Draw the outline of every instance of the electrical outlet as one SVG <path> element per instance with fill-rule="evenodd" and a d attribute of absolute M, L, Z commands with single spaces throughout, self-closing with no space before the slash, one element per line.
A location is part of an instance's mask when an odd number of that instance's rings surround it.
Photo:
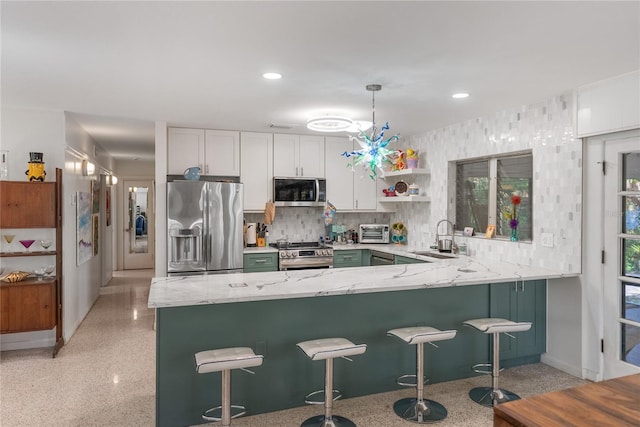
<path fill-rule="evenodd" d="M 553 234 L 551 233 L 542 233 L 541 236 L 541 245 L 545 247 L 552 247 L 554 246 L 553 239 Z"/>

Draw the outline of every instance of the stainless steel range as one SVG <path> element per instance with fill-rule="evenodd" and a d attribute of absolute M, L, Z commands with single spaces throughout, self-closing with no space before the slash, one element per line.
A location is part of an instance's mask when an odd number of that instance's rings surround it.
<path fill-rule="evenodd" d="M 317 242 L 297 242 L 295 243 L 288 243 L 279 247 L 279 270 L 309 269 L 328 268 L 333 268 L 333 248 L 322 245 Z"/>

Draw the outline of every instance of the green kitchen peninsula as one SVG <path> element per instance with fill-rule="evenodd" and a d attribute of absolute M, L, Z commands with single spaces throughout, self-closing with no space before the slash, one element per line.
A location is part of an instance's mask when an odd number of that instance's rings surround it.
<path fill-rule="evenodd" d="M 312 363 L 295 345 L 299 342 L 316 338 L 345 337 L 356 343 L 367 343 L 367 351 L 350 362 L 338 359 L 335 364 L 335 386 L 346 398 L 396 390 L 396 377 L 415 371 L 415 350 L 386 336 L 386 331 L 394 328 L 417 325 L 459 330 L 456 338 L 439 344 L 440 349 L 426 348 L 426 375 L 434 383 L 473 376 L 471 364 L 490 361 L 489 337 L 462 326 L 463 320 L 485 317 L 502 317 L 534 323 L 531 331 L 519 333 L 513 344 L 500 348 L 504 367 L 536 362 L 545 350 L 546 315 L 546 279 L 571 276 L 560 272 L 508 263 L 463 257 L 429 263 L 338 269 L 265 272 L 223 275 L 153 278 L 148 306 L 157 309 L 156 404 L 156 425 L 161 426 L 202 424 L 201 412 L 220 403 L 220 375 L 199 375 L 195 373 L 194 353 L 218 348 L 247 346 L 266 357 L 254 376 L 240 371 L 232 373 L 232 402 L 245 405 L 251 415 L 304 405 L 304 395 L 323 387 L 324 363 Z"/>

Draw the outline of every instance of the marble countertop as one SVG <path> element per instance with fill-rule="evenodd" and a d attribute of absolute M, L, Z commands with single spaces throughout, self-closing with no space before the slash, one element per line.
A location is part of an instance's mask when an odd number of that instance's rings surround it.
<path fill-rule="evenodd" d="M 396 291 L 443 287 L 462 286 L 513 281 L 573 277 L 577 274 L 473 257 L 461 256 L 449 259 L 432 259 L 428 263 L 346 268 L 301 270 L 196 276 L 163 277 L 153 278 L 147 307 L 156 308 L 230 303 L 281 299 Z M 405 256 L 428 259 L 408 252 L 406 248 L 389 245 L 383 251 Z M 366 249 L 369 245 L 352 245 L 351 249 Z M 383 245 L 371 245 L 381 249 Z"/>

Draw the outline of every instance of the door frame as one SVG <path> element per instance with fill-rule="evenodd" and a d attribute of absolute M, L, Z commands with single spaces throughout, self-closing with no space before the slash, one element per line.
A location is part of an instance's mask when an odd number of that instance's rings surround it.
<path fill-rule="evenodd" d="M 122 236 L 120 249 L 122 252 L 122 270 L 141 269 L 154 269 L 155 263 L 155 184 L 153 179 L 137 178 L 124 178 L 122 182 L 122 221 L 121 236 Z M 144 254 L 130 254 L 128 250 L 129 231 L 128 229 L 129 187 L 144 187 L 148 188 L 147 212 L 147 234 L 148 238 L 147 247 L 147 252 Z"/>
<path fill-rule="evenodd" d="M 603 306 L 603 380 L 633 374 L 640 373 L 640 367 L 621 360 L 622 345 L 621 324 L 622 282 L 627 280 L 623 280 L 621 269 L 622 256 L 621 241 L 621 220 L 620 189 L 622 174 L 620 162 L 622 153 L 640 152 L 640 136 L 620 137 L 607 140 L 605 148 L 604 208 L 603 224 L 604 236 L 604 249 L 605 257 L 604 261 L 603 294 L 602 302 Z"/>

